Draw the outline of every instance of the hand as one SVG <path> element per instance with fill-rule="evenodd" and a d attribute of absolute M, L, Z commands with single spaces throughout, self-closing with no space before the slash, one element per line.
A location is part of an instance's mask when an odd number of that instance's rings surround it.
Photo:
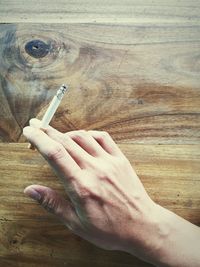
<path fill-rule="evenodd" d="M 24 135 L 38 150 L 45 158 L 62 181 L 69 199 L 69 200 L 64 199 L 56 192 L 50 188 L 38 185 L 31 185 L 25 189 L 25 193 L 40 203 L 46 210 L 51 212 L 64 222 L 67 227 L 76 234 L 100 247 L 111 250 L 122 250 L 130 253 L 159 266 L 198 266 L 199 258 L 197 237 L 199 237 L 199 229 L 195 226 L 169 211 L 155 204 L 148 195 L 138 177 L 127 159 L 107 132 L 93 131 L 74 131 L 63 134 L 51 127 L 40 130 L 41 122 L 35 119 L 31 119 L 29 127 L 24 128 Z M 197 246 L 196 250 L 190 250 L 188 245 L 196 242 Z M 183 253 L 178 256 L 175 248 Z"/>
<path fill-rule="evenodd" d="M 32 185 L 25 189 L 25 193 L 31 197 L 37 200 L 48 210 L 56 215 L 76 234 L 90 241 L 100 247 L 112 250 L 126 250 L 130 245 L 135 247 L 136 255 L 141 250 L 151 251 L 152 241 L 148 244 L 150 232 L 155 232 L 155 217 L 157 210 L 157 205 L 150 199 L 138 177 L 127 159 L 113 140 L 108 133 L 97 131 L 74 131 L 63 134 L 51 127 L 44 130 L 40 130 L 40 121 L 33 119 L 30 122 L 31 127 L 24 128 L 24 135 L 39 151 L 52 167 L 62 181 L 69 197 L 71 201 L 65 200 L 53 190 L 44 186 Z"/>

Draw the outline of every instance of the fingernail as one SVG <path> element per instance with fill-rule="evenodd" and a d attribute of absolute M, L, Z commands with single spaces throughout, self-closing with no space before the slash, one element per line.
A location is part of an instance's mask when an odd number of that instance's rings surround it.
<path fill-rule="evenodd" d="M 37 201 L 40 201 L 41 200 L 41 196 L 37 191 L 33 189 L 29 189 L 27 190 L 25 189 L 24 193 L 26 194 L 31 198 Z"/>

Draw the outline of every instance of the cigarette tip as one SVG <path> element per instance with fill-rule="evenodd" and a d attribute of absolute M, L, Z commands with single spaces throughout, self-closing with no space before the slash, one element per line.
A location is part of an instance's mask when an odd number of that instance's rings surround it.
<path fill-rule="evenodd" d="M 68 85 L 62 84 L 62 87 L 61 85 L 60 90 L 64 93 L 67 91 L 68 87 Z"/>
<path fill-rule="evenodd" d="M 56 94 L 59 100 L 61 100 L 63 96 L 68 89 L 68 86 L 64 84 L 62 85 L 61 85 Z"/>

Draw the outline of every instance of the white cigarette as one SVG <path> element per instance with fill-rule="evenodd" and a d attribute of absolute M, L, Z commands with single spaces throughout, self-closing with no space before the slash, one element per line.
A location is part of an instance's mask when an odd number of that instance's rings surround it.
<path fill-rule="evenodd" d="M 56 94 L 53 98 L 49 106 L 42 119 L 41 124 L 41 128 L 46 128 L 49 124 L 55 113 L 65 93 L 68 89 L 68 86 L 67 86 L 63 84 L 58 90 Z"/>
<path fill-rule="evenodd" d="M 67 86 L 63 84 L 58 90 L 56 94 L 53 98 L 49 106 L 42 119 L 41 124 L 41 128 L 46 128 L 49 124 L 57 109 L 65 93 L 68 89 L 68 86 Z M 35 148 L 31 143 L 30 145 L 29 143 L 28 148 L 35 150 Z"/>

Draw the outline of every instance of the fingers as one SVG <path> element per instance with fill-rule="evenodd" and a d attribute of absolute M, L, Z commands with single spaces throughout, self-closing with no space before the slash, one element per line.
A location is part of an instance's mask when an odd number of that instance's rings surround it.
<path fill-rule="evenodd" d="M 93 161 L 93 157 L 89 154 L 83 149 L 67 135 L 62 133 L 51 127 L 48 127 L 45 131 L 49 137 L 58 142 L 63 146 L 74 160 L 79 165 L 81 169 L 84 169 L 91 165 L 91 164 Z"/>
<path fill-rule="evenodd" d="M 55 215 L 69 227 L 72 231 L 76 231 L 80 226 L 80 221 L 77 215 L 75 210 L 69 201 L 66 200 L 57 193 L 57 192 L 50 188 L 44 186 L 38 185 L 32 185 L 25 188 L 24 193 L 30 197 L 31 198 L 37 201 L 43 208 L 49 212 L 53 213 Z"/>
<path fill-rule="evenodd" d="M 94 160 L 93 157 L 95 157 L 100 156 L 105 154 L 105 152 L 102 147 L 98 144 L 94 138 L 85 131 L 74 131 L 64 134 L 58 131 L 49 125 L 46 129 L 44 129 L 45 133 L 54 140 L 62 144 L 67 151 L 82 169 L 92 165 Z M 41 123 L 39 120 L 35 119 L 31 119 L 30 121 L 30 125 L 34 127 L 40 128 L 41 127 Z"/>
<path fill-rule="evenodd" d="M 62 145 L 54 140 L 53 140 L 46 134 L 42 131 L 36 128 L 30 127 L 28 126 L 23 129 L 23 133 L 24 135 L 39 151 L 48 161 L 56 171 L 57 172 L 61 174 L 64 174 L 64 176 L 73 177 L 80 170 L 81 170 L 77 163 L 75 162 Z"/>
<path fill-rule="evenodd" d="M 89 130 L 88 132 L 99 144 L 106 152 L 112 155 L 116 156 L 120 155 L 121 157 L 123 154 L 117 145 L 111 137 L 107 132 L 101 131 Z"/>
<path fill-rule="evenodd" d="M 105 155 L 105 152 L 99 144 L 87 131 L 83 130 L 78 130 L 80 131 L 75 131 L 67 132 L 65 135 L 69 136 L 74 141 L 81 147 L 91 155 L 95 157 L 102 156 L 100 155 Z"/>
<path fill-rule="evenodd" d="M 58 135 L 60 138 L 62 134 L 67 136 L 66 139 L 70 139 L 67 137 L 69 137 L 75 142 L 71 142 L 71 144 L 76 145 L 77 144 L 84 150 L 89 154 L 93 156 L 99 156 L 104 154 L 105 152 L 95 139 L 86 131 L 85 130 L 73 131 L 65 133 L 66 134 L 61 133 L 52 127 L 50 126 L 43 130 L 50 136 L 55 137 L 55 135 Z M 29 125 L 37 128 L 41 128 L 41 121 L 40 121 L 36 119 L 31 119 L 29 123 L 31 124 Z M 61 139 L 61 142 L 64 138 L 65 139 L 64 135 Z M 76 144 L 73 143 L 76 142 Z"/>
<path fill-rule="evenodd" d="M 77 131 L 73 131 L 65 133 L 66 134 L 61 133 L 49 125 L 44 131 L 53 139 L 62 144 L 66 149 L 69 153 L 80 166 L 84 168 L 85 167 L 80 165 L 87 161 L 88 162 L 92 160 L 88 155 L 95 157 L 101 156 L 105 156 L 105 152 L 106 152 L 112 155 L 118 156 L 122 156 L 123 154 L 117 145 L 108 133 L 103 131 L 95 131 L 91 130 L 87 131 L 81 130 Z M 41 122 L 35 119 L 31 119 L 29 124 L 35 127 L 41 127 Z"/>
<path fill-rule="evenodd" d="M 31 118 L 33 119 L 30 119 L 29 124 L 31 127 L 40 128 L 42 129 L 42 122 L 39 120 L 35 118 Z"/>

